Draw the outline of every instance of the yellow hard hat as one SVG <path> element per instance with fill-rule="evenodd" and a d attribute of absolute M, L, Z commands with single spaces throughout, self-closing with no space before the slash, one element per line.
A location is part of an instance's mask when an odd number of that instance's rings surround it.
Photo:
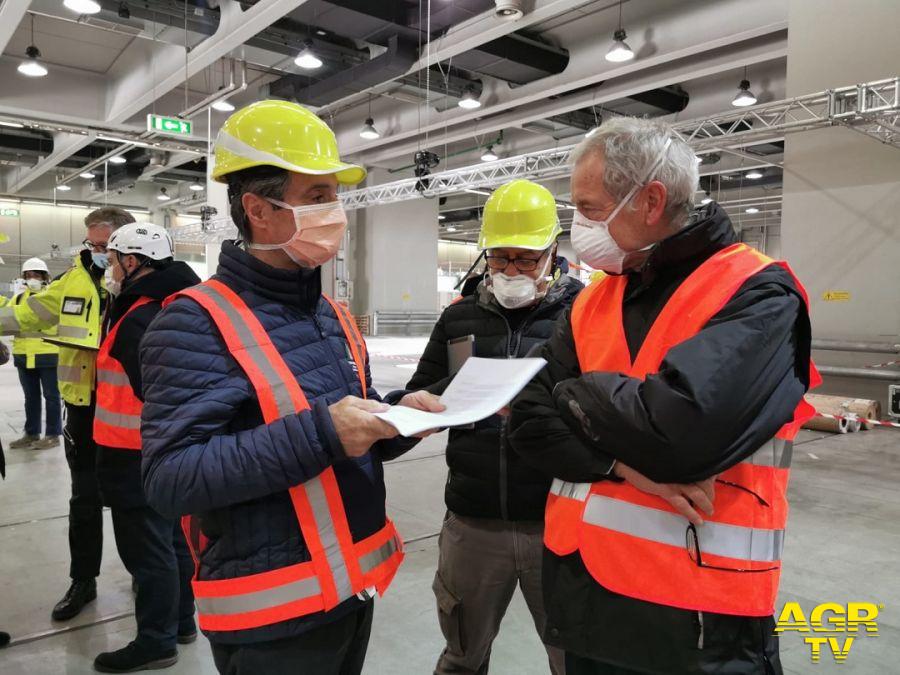
<path fill-rule="evenodd" d="M 215 164 L 211 178 L 219 182 L 227 182 L 225 175 L 252 167 L 269 165 L 308 175 L 335 175 L 339 183 L 349 185 L 357 184 L 366 177 L 366 170 L 362 167 L 340 161 L 335 135 L 323 120 L 307 109 L 295 103 L 277 100 L 266 100 L 251 104 L 232 114 L 225 122 L 218 134 L 215 146 Z"/>
<path fill-rule="evenodd" d="M 502 248 L 520 248 L 534 250 L 543 250 L 551 246 L 562 231 L 557 214 L 556 202 L 550 191 L 538 184 L 527 180 L 519 179 L 503 185 L 494 191 L 484 206 L 482 226 L 479 239 L 479 247 L 483 249 Z"/>

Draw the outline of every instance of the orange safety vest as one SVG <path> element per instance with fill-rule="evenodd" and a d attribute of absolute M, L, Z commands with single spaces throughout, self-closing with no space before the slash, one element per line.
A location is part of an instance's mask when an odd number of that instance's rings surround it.
<path fill-rule="evenodd" d="M 717 476 L 714 515 L 704 517 L 705 525 L 694 528 L 662 498 L 642 492 L 629 484 L 610 481 L 583 484 L 554 480 L 546 508 L 545 546 L 560 557 L 579 551 L 587 570 L 602 587 L 619 594 L 666 606 L 744 616 L 768 616 L 773 613 L 778 587 L 788 505 L 786 496 L 793 441 L 803 423 L 814 415 L 814 409 L 804 400 L 796 407 L 793 419 L 751 456 Z M 570 319 L 581 372 L 610 371 L 641 379 L 657 372 L 669 349 L 696 335 L 749 278 L 775 263 L 789 272 L 808 306 L 805 291 L 785 262 L 774 261 L 744 244 L 735 244 L 710 257 L 681 284 L 656 318 L 633 364 L 625 337 L 621 309 L 628 277 L 614 275 L 588 287 L 575 301 Z M 814 365 L 810 363 L 811 388 L 822 382 Z"/>
<path fill-rule="evenodd" d="M 374 587 L 382 596 L 390 584 L 404 557 L 401 540 L 390 518 L 377 533 L 359 541 L 353 540 L 335 472 L 331 466 L 313 479 L 288 490 L 311 561 L 240 577 L 208 581 L 199 580 L 199 560 L 207 542 L 194 518 L 187 516 L 181 520 L 195 562 L 196 572 L 192 584 L 201 628 L 210 631 L 234 631 L 251 629 L 331 609 L 347 599 Z M 217 279 L 210 280 L 169 297 L 166 304 L 180 296 L 190 297 L 206 310 L 221 334 L 230 353 L 244 371 L 255 391 L 266 423 L 310 409 L 305 394 L 259 321 L 238 294 Z M 325 296 L 341 323 L 363 391 L 366 396 L 365 344 L 348 310 Z"/>
<path fill-rule="evenodd" d="M 142 403 L 135 395 L 127 375 L 120 362 L 111 356 L 110 351 L 115 341 L 118 329 L 127 316 L 136 309 L 153 301 L 150 297 L 140 297 L 118 321 L 104 338 L 97 356 L 96 365 L 97 373 L 96 408 L 93 426 L 94 442 L 108 447 L 135 450 L 141 450 L 141 438 L 140 431 Z"/>

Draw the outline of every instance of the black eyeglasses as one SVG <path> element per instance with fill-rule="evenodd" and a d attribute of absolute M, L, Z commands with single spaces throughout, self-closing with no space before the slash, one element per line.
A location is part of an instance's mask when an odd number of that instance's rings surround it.
<path fill-rule="evenodd" d="M 107 248 L 106 244 L 96 244 L 89 239 L 85 239 L 82 243 L 84 247 L 91 250 L 95 250 L 99 253 L 107 253 Z"/>
<path fill-rule="evenodd" d="M 693 524 L 689 524 L 686 531 L 686 548 L 690 558 L 698 567 L 720 571 L 740 573 L 757 573 L 773 571 L 781 568 L 779 564 L 764 568 L 755 568 L 751 569 L 743 568 L 736 568 L 713 565 L 707 563 L 703 561 L 697 530 Z"/>
<path fill-rule="evenodd" d="M 511 262 L 517 270 L 523 272 L 534 271 L 544 256 L 543 255 L 536 259 L 526 258 L 517 258 L 513 259 L 503 256 L 487 255 L 486 259 L 488 267 L 493 270 L 498 271 L 506 269 Z"/>

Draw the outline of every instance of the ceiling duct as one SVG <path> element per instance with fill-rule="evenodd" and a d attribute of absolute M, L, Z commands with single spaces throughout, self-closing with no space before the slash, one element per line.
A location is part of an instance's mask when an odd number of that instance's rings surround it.
<path fill-rule="evenodd" d="M 362 92 L 384 82 L 400 77 L 408 71 L 418 58 L 417 46 L 415 42 L 394 34 L 388 39 L 386 51 L 370 60 L 310 84 L 308 76 L 296 75 L 287 76 L 270 84 L 270 94 L 283 98 L 292 98 L 309 105 L 319 107 L 348 96 Z"/>

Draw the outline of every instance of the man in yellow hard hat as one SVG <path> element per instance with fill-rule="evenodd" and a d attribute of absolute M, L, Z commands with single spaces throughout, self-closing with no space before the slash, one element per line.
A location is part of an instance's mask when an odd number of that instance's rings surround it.
<path fill-rule="evenodd" d="M 416 441 L 397 438 L 397 431 L 372 413 L 388 409 L 372 387 L 365 343 L 347 309 L 322 294 L 320 266 L 335 256 L 344 238 L 347 220 L 337 196 L 338 184 L 353 185 L 365 177 L 365 169 L 340 161 L 335 136 L 323 121 L 297 104 L 264 100 L 238 111 L 225 122 L 217 138 L 213 179 L 227 183 L 232 215 L 241 239 L 223 244 L 215 277 L 174 297 L 152 322 L 141 343 L 143 485 L 149 504 L 166 517 L 190 515 L 183 523 L 197 563 L 194 588 L 200 627 L 209 639 L 218 671 L 235 675 L 304 673 L 352 675 L 361 672 L 371 629 L 374 594 L 386 591 L 403 557 L 399 536 L 386 515 L 382 462 L 408 450 Z M 443 409 L 433 396 L 418 392 L 400 403 L 433 412 Z"/>
<path fill-rule="evenodd" d="M 441 534 L 439 566 L 433 584 L 439 620 L 447 644 L 437 662 L 436 673 L 487 673 L 492 644 L 517 584 L 521 589 L 540 633 L 545 623 L 541 586 L 543 514 L 551 481 L 519 460 L 507 447 L 503 437 L 506 417 L 497 414 L 469 428 L 451 429 L 446 454 L 449 471 L 445 492 L 447 510 Z M 407 390 L 442 393 L 467 354 L 502 359 L 523 357 L 550 336 L 556 319 L 568 308 L 583 285 L 556 270 L 557 239 L 561 233 L 554 196 L 545 188 L 528 180 L 516 180 L 499 187 L 485 203 L 479 245 L 486 253 L 487 274 L 475 292 L 447 307 L 437 323 Z M 548 647 L 551 672 L 563 673 L 562 651 Z"/>

